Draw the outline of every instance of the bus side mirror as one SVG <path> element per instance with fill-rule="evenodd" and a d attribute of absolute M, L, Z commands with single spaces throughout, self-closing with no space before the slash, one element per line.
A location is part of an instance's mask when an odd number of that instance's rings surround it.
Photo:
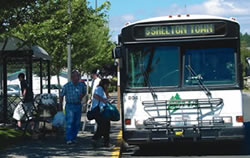
<path fill-rule="evenodd" d="M 246 71 L 246 76 L 250 76 L 250 57 L 247 57 L 246 60 L 247 64 Z"/>
<path fill-rule="evenodd" d="M 246 61 L 248 64 L 249 66 L 250 64 L 250 57 L 248 57 L 247 56 Z"/>
<path fill-rule="evenodd" d="M 121 47 L 117 46 L 119 47 L 114 48 L 112 52 L 112 57 L 115 59 L 119 59 L 121 56 Z"/>

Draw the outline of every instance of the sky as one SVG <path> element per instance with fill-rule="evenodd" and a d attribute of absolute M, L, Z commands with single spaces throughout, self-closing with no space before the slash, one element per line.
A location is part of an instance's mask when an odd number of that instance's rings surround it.
<path fill-rule="evenodd" d="M 108 11 L 110 32 L 112 41 L 117 41 L 118 34 L 121 32 L 121 28 L 128 22 L 134 22 L 136 21 L 154 17 L 163 16 L 183 14 L 195 14 L 210 15 L 219 16 L 227 18 L 234 17 L 240 24 L 240 30 L 242 33 L 246 33 L 250 34 L 250 0 L 109 0 L 111 4 L 110 10 Z M 89 0 L 89 6 L 95 8 L 95 0 Z M 99 6 L 107 0 L 97 0 L 97 5 Z"/>

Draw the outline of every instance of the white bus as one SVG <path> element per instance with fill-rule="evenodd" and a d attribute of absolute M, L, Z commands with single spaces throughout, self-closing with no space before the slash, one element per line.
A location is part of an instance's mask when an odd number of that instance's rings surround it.
<path fill-rule="evenodd" d="M 121 105 L 122 121 L 123 139 L 130 144 L 137 144 L 158 141 L 163 141 L 174 142 L 178 140 L 204 141 L 213 140 L 242 140 L 244 137 L 243 114 L 242 107 L 242 92 L 243 82 L 240 58 L 240 38 L 239 23 L 233 18 L 226 18 L 202 15 L 179 15 L 175 16 L 159 17 L 144 20 L 129 24 L 122 28 L 119 38 L 118 45 L 113 52 L 114 58 L 120 58 L 120 69 Z"/>

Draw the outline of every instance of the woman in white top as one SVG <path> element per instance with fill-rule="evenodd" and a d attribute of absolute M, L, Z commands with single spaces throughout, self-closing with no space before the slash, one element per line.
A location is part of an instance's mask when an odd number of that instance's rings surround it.
<path fill-rule="evenodd" d="M 97 123 L 97 129 L 93 137 L 93 140 L 97 141 L 98 140 L 103 136 L 104 138 L 104 146 L 108 147 L 110 146 L 109 142 L 110 124 L 110 120 L 105 119 L 101 117 L 101 113 L 108 102 L 108 92 L 109 80 L 107 79 L 102 79 L 99 84 L 95 90 L 92 102 L 92 110 L 99 107 L 100 113 L 98 116 L 95 116 L 95 119 Z"/>

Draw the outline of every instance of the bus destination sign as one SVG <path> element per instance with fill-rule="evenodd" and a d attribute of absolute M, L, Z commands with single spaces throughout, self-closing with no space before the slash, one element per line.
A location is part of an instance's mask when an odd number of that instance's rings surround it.
<path fill-rule="evenodd" d="M 215 32 L 215 28 L 214 24 L 190 24 L 188 25 L 176 25 L 150 26 L 145 27 L 144 37 L 149 37 L 147 38 L 154 37 L 160 37 L 177 36 L 190 36 L 195 35 L 193 36 L 202 35 L 214 34 Z"/>

